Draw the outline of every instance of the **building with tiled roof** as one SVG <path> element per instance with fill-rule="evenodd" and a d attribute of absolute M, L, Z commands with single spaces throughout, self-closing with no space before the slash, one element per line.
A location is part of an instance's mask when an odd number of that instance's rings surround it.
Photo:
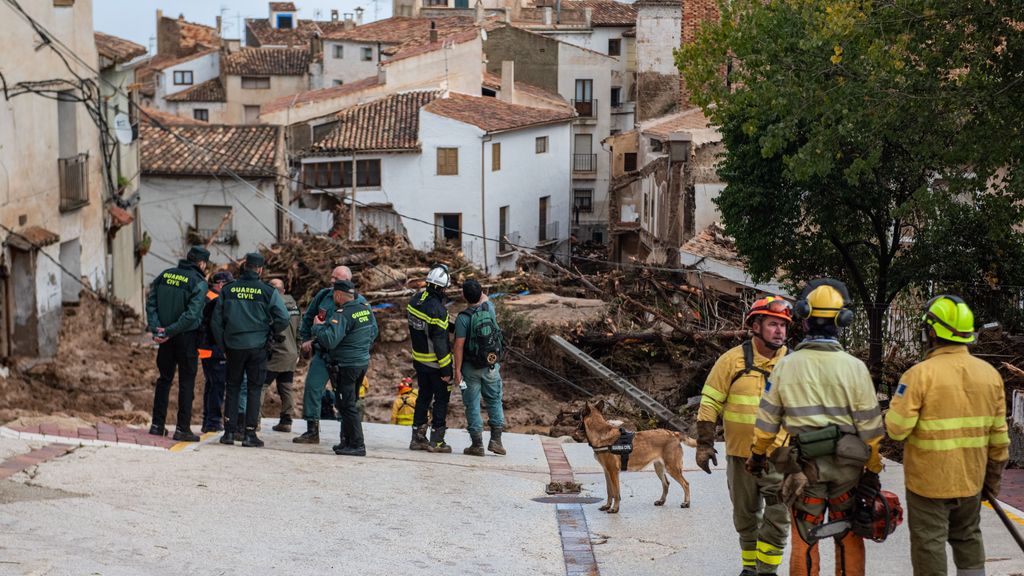
<path fill-rule="evenodd" d="M 440 96 L 437 91 L 414 91 L 386 96 L 368 103 L 355 106 L 338 113 L 333 121 L 337 123 L 332 130 L 314 142 L 306 155 L 315 156 L 326 156 L 355 151 L 414 151 L 419 149 L 419 114 L 421 108 Z"/>
<path fill-rule="evenodd" d="M 575 114 L 572 110 L 556 110 L 529 107 L 508 103 L 496 98 L 480 96 L 471 96 L 453 93 L 449 97 L 432 101 L 424 109 L 433 114 L 475 126 L 488 133 L 495 133 L 555 123 L 566 123 L 574 118 Z"/>
<path fill-rule="evenodd" d="M 170 102 L 215 102 L 222 103 L 226 101 L 225 91 L 220 78 L 214 78 L 206 82 L 196 85 L 190 88 L 165 97 L 165 101 Z"/>
<path fill-rule="evenodd" d="M 270 2 L 269 4 L 271 12 L 297 12 L 296 6 L 293 2 Z"/>
<path fill-rule="evenodd" d="M 218 124 L 227 122 L 227 100 L 226 91 L 220 77 L 216 77 L 187 89 L 165 97 L 163 101 L 163 105 L 169 113 L 180 116 L 189 117 L 201 122 Z"/>
<path fill-rule="evenodd" d="M 144 262 L 146 274 L 150 279 L 166 267 L 165 261 L 174 261 L 182 256 L 175 251 L 190 244 L 209 242 L 214 262 L 221 264 L 241 258 L 261 245 L 270 245 L 287 236 L 290 226 L 288 218 L 278 218 L 277 202 L 289 206 L 289 189 L 286 185 L 282 128 L 275 126 L 200 125 L 168 125 L 161 127 L 143 124 L 140 131 L 141 149 L 141 192 L 147 200 L 140 205 L 142 221 L 152 240 L 152 247 Z"/>
<path fill-rule="evenodd" d="M 356 8 L 356 18 L 347 13 L 345 19 L 340 19 L 337 10 L 331 10 L 332 20 L 322 21 L 303 19 L 298 18 L 297 9 L 294 3 L 287 3 L 270 2 L 268 18 L 246 18 L 245 25 L 246 45 L 250 47 L 288 47 L 309 46 L 311 40 L 322 37 L 326 33 L 347 27 L 353 27 L 361 23 L 362 8 Z"/>
<path fill-rule="evenodd" d="M 288 109 L 297 110 L 309 105 L 315 105 L 319 103 L 332 101 L 382 84 L 381 75 L 375 74 L 373 76 L 352 82 L 314 90 L 305 91 L 297 94 L 280 97 L 265 104 L 261 108 L 261 117 Z"/>
<path fill-rule="evenodd" d="M 572 110 L 528 107 L 509 103 L 490 97 L 432 91 L 412 91 L 386 96 L 345 109 L 336 115 L 334 122 L 314 128 L 314 144 L 299 156 L 303 181 L 302 206 L 319 206 L 321 216 L 312 216 L 306 220 L 330 222 L 339 207 L 340 200 L 355 194 L 354 220 L 358 231 L 367 225 L 406 236 L 416 248 L 428 249 L 443 241 L 459 246 L 466 257 L 490 273 L 516 269 L 516 254 L 511 245 L 530 245 L 551 252 L 556 258 L 567 254 L 570 217 L 568 189 Z"/>
<path fill-rule="evenodd" d="M 524 82 L 514 81 L 511 90 L 511 95 L 502 92 L 503 88 L 502 76 L 488 72 L 484 72 L 482 86 L 485 96 L 494 96 L 515 104 L 572 111 L 574 110 L 571 104 L 564 98 L 558 94 Z M 504 89 L 509 90 L 507 84 Z"/>
<path fill-rule="evenodd" d="M 164 17 L 162 10 L 157 10 L 156 15 L 157 43 L 157 53 L 180 57 L 211 48 L 216 48 L 220 46 L 220 35 L 216 28 L 201 24 L 186 21 L 181 14 L 178 18 Z"/>
<path fill-rule="evenodd" d="M 99 32 L 94 33 L 97 51 L 100 57 L 105 59 L 114 64 L 123 64 L 145 55 L 148 50 L 143 46 L 125 39 Z"/>
<path fill-rule="evenodd" d="M 193 118 L 181 116 L 153 108 L 144 107 L 140 107 L 140 113 L 139 118 L 142 125 L 156 126 L 156 122 L 166 126 L 179 125 L 191 125 L 195 126 L 207 124 Z"/>
<path fill-rule="evenodd" d="M 228 53 L 221 58 L 221 65 L 225 74 L 243 76 L 300 76 L 309 74 L 310 56 L 310 50 L 306 48 L 242 48 L 236 52 Z"/>

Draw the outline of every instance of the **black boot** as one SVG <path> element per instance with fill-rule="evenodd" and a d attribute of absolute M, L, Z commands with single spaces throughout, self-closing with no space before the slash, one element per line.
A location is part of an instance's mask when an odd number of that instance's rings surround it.
<path fill-rule="evenodd" d="M 167 436 L 167 432 L 164 426 L 160 426 L 153 424 L 150 429 L 148 433 L 151 435 L 162 436 Z"/>
<path fill-rule="evenodd" d="M 463 454 L 475 456 L 485 456 L 485 452 L 482 437 L 482 432 L 470 432 L 472 442 L 471 446 L 467 447 L 463 450 Z"/>
<path fill-rule="evenodd" d="M 292 423 L 292 419 L 290 415 L 286 414 L 281 414 L 279 421 L 279 423 L 271 428 L 275 431 L 282 432 L 291 432 Z"/>
<path fill-rule="evenodd" d="M 229 430 L 225 430 L 219 442 L 226 445 L 233 445 L 235 440 L 235 434 Z"/>
<path fill-rule="evenodd" d="M 426 425 L 412 428 L 412 438 L 409 447 L 410 450 L 418 450 L 429 451 L 429 445 L 426 436 Z"/>
<path fill-rule="evenodd" d="M 355 447 L 349 446 L 339 448 L 335 447 L 334 451 L 337 455 L 350 456 L 366 456 L 365 446 Z"/>
<path fill-rule="evenodd" d="M 307 420 L 307 431 L 301 435 L 293 439 L 293 443 L 304 444 L 319 444 L 319 421 Z"/>
<path fill-rule="evenodd" d="M 502 444 L 501 437 L 502 431 L 502 427 L 492 426 L 490 429 L 490 438 L 487 449 L 493 453 L 501 455 L 505 455 L 506 451 Z"/>
<path fill-rule="evenodd" d="M 264 447 L 264 442 L 257 437 L 255 429 L 246 429 L 242 443 L 241 443 L 243 447 Z"/>
<path fill-rule="evenodd" d="M 200 437 L 196 435 L 188 428 L 183 428 L 175 431 L 173 438 L 175 441 L 186 442 L 200 442 Z"/>
<path fill-rule="evenodd" d="M 430 442 L 427 450 L 432 453 L 451 453 L 452 451 L 451 447 L 445 443 L 445 438 L 446 428 L 444 427 L 431 429 Z"/>

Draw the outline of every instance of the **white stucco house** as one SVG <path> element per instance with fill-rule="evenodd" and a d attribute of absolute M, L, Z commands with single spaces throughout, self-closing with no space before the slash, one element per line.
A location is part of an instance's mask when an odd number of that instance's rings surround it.
<path fill-rule="evenodd" d="M 289 198 L 285 179 L 282 128 L 274 126 L 177 125 L 169 127 L 174 133 L 144 124 L 141 131 L 142 199 L 140 204 L 142 228 L 152 237 L 152 244 L 144 263 L 147 282 L 182 258 L 191 244 L 208 243 L 215 265 L 238 260 L 261 245 L 270 245 L 288 235 L 290 222 L 276 205 L 288 206 Z"/>
<path fill-rule="evenodd" d="M 320 227 L 331 228 L 330 211 L 339 200 L 349 206 L 355 197 L 356 234 L 367 225 L 403 233 L 417 249 L 427 250 L 444 241 L 461 247 L 466 257 L 492 275 L 515 268 L 518 255 L 513 245 L 567 255 L 570 211 L 570 159 L 572 110 L 522 106 L 495 98 L 431 90 L 398 93 L 340 111 L 335 128 L 315 141 L 301 157 L 303 186 L 293 207 L 307 222 L 321 214 Z"/>

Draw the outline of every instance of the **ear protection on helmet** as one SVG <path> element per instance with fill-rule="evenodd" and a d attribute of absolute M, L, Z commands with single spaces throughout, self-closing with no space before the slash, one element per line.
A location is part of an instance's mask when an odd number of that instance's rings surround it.
<path fill-rule="evenodd" d="M 848 308 L 850 301 L 848 289 L 841 281 L 829 278 L 811 280 L 805 287 L 801 294 L 801 298 L 794 304 L 794 313 L 797 318 L 804 319 L 811 318 L 814 308 L 808 300 L 809 295 L 817 288 L 821 286 L 829 286 L 836 290 L 842 298 L 843 304 L 832 319 L 836 327 L 845 328 L 852 324 L 853 318 L 853 311 Z"/>

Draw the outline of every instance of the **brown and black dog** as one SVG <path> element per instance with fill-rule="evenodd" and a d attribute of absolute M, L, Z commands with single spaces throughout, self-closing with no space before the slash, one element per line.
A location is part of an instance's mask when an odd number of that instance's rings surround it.
<path fill-rule="evenodd" d="M 683 452 L 680 442 L 695 448 L 696 442 L 679 433 L 663 429 L 636 432 L 633 442 L 633 448 L 628 460 L 627 471 L 640 471 L 653 461 L 655 471 L 662 484 L 663 491 L 660 499 L 655 502 L 656 507 L 664 505 L 670 487 L 665 471 L 682 486 L 685 496 L 681 508 L 688 508 L 690 504 L 690 487 L 682 473 Z M 601 412 L 604 402 L 592 403 L 588 401 L 580 413 L 580 425 L 591 448 L 600 448 L 610 446 L 619 438 L 620 428 L 608 422 Z M 617 514 L 621 500 L 619 479 L 621 456 L 607 451 L 594 452 L 594 457 L 602 466 L 606 481 L 607 501 L 599 510 Z"/>

